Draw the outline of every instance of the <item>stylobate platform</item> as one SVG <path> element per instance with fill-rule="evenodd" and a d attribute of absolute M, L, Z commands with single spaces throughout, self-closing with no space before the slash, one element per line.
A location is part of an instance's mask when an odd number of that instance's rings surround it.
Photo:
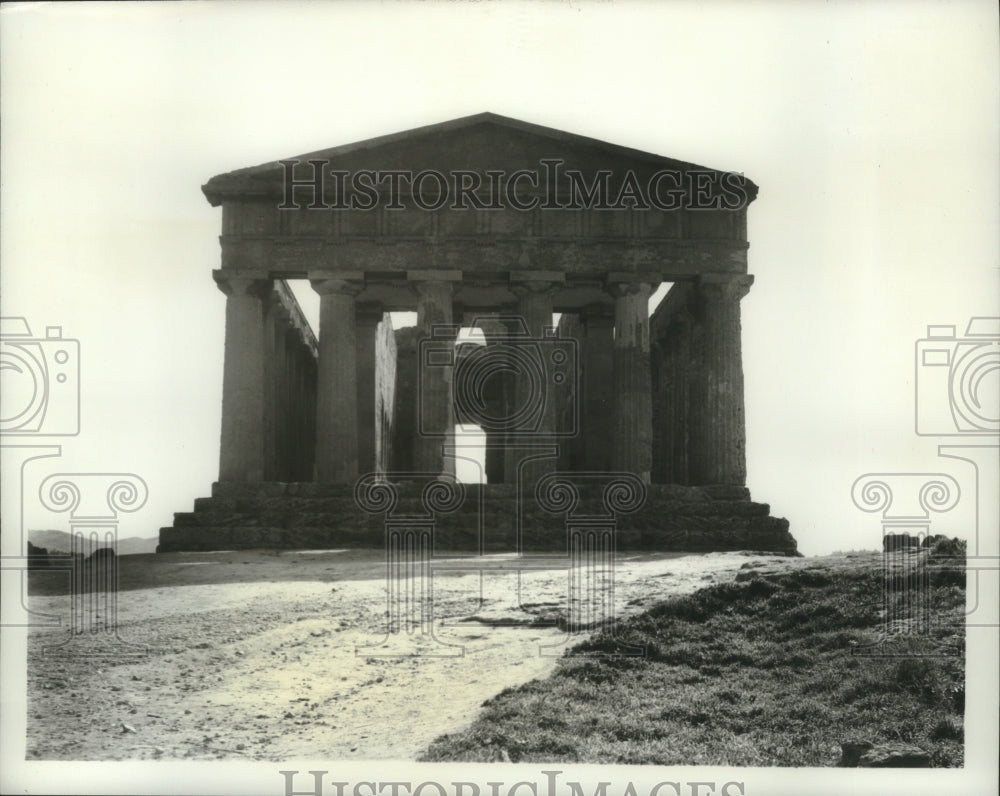
<path fill-rule="evenodd" d="M 796 543 L 786 519 L 771 517 L 769 505 L 751 501 L 749 490 L 738 486 L 709 486 L 645 485 L 644 495 L 630 496 L 616 506 L 602 488 L 583 485 L 568 497 L 525 494 L 510 485 L 458 485 L 437 481 L 438 496 L 427 491 L 432 484 L 404 483 L 388 486 L 387 496 L 366 495 L 353 486 L 275 482 L 252 484 L 219 482 L 213 485 L 212 496 L 195 500 L 194 511 L 175 514 L 173 526 L 161 529 L 158 552 L 264 548 L 301 549 L 384 546 L 388 528 L 418 527 L 430 530 L 436 553 L 462 553 L 540 551 L 565 552 L 571 531 L 592 528 L 611 531 L 617 551 L 651 550 L 704 552 L 747 549 L 796 554 Z"/>

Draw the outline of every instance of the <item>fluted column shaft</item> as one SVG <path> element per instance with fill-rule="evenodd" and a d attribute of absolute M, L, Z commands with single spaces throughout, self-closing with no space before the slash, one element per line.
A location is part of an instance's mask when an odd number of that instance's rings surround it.
<path fill-rule="evenodd" d="M 580 427 L 585 422 L 581 417 L 585 403 L 584 386 L 586 363 L 584 328 L 580 313 L 576 312 L 566 312 L 561 314 L 557 327 L 558 338 L 573 346 L 576 352 L 575 369 L 566 380 L 556 402 L 556 426 L 559 448 L 557 465 L 560 472 L 587 470 L 586 461 L 585 440 Z"/>
<path fill-rule="evenodd" d="M 316 425 L 318 381 L 318 353 L 314 356 L 309 347 L 301 349 L 298 387 L 300 391 L 302 411 L 299 428 L 299 452 L 296 458 L 298 470 L 296 480 L 308 481 L 315 478 Z"/>
<path fill-rule="evenodd" d="M 614 373 L 614 320 L 610 311 L 603 307 L 593 307 L 581 313 L 583 332 L 581 361 L 580 432 L 583 437 L 583 445 L 585 469 L 598 471 L 609 470 L 612 466 L 614 442 L 614 428 L 612 422 L 615 400 L 615 383 L 609 376 Z"/>
<path fill-rule="evenodd" d="M 484 459 L 484 466 L 487 483 L 498 484 L 505 482 L 506 432 L 502 429 L 488 426 L 484 429 L 486 447 Z M 483 387 L 488 415 L 492 418 L 501 418 L 506 416 L 509 387 L 506 382 L 507 373 L 502 371 L 493 374 Z M 477 317 L 476 323 L 485 335 L 487 350 L 494 348 L 488 355 L 494 360 L 496 348 L 507 345 L 507 326 L 502 322 L 494 318 Z"/>
<path fill-rule="evenodd" d="M 540 447 L 555 446 L 556 404 L 547 371 L 547 352 L 542 345 L 540 350 L 543 379 L 541 384 L 534 383 L 528 373 L 517 373 L 513 380 L 513 395 L 510 405 L 511 413 L 520 415 L 521 411 L 527 409 L 530 416 L 521 426 L 510 430 L 504 468 L 505 483 L 516 483 L 520 471 L 525 483 L 531 483 L 542 475 L 555 469 L 557 462 L 555 456 L 534 461 L 521 469 L 523 458 L 541 453 Z M 553 325 L 552 293 L 555 286 L 551 281 L 521 281 L 510 287 L 518 298 L 518 315 L 523 319 L 529 340 L 542 340 Z M 523 338 L 525 328 L 517 331 Z"/>
<path fill-rule="evenodd" d="M 381 305 L 369 305 L 356 308 L 357 377 L 358 403 L 357 432 L 358 440 L 358 467 L 361 474 L 374 472 L 377 466 L 376 455 L 376 372 L 377 368 L 376 353 L 377 328 L 383 317 Z"/>
<path fill-rule="evenodd" d="M 290 415 L 287 422 L 289 438 L 287 450 L 290 480 L 294 481 L 309 480 L 312 476 L 313 463 L 310 455 L 308 462 L 308 470 L 303 469 L 306 449 L 311 450 L 313 446 L 304 444 L 304 430 L 308 427 L 310 436 L 314 433 L 311 428 L 307 426 L 309 417 L 303 387 L 304 347 L 299 345 L 295 332 L 290 329 L 286 331 L 287 360 L 288 364 L 287 374 Z"/>
<path fill-rule="evenodd" d="M 283 454 L 283 471 L 286 475 L 283 480 L 294 481 L 300 480 L 298 473 L 298 458 L 300 454 L 299 437 L 299 429 L 303 419 L 303 409 L 300 403 L 300 396 L 298 386 L 298 373 L 299 365 L 298 350 L 293 330 L 287 327 L 283 330 L 282 339 L 285 355 L 284 382 L 284 392 L 286 407 L 286 415 L 283 421 L 284 437 Z"/>
<path fill-rule="evenodd" d="M 695 305 L 698 345 L 698 366 L 691 382 L 689 463 L 692 483 L 696 485 L 717 484 L 745 485 L 746 479 L 746 449 L 744 391 L 741 344 L 740 301 L 748 292 L 753 280 L 751 276 L 704 275 L 699 278 Z"/>
<path fill-rule="evenodd" d="M 698 372 L 692 360 L 695 349 L 692 343 L 692 317 L 688 307 L 691 300 L 687 284 L 676 284 L 665 301 L 669 301 L 670 322 L 664 329 L 662 322 L 651 355 L 653 382 L 653 428 L 654 440 L 653 463 L 653 478 L 656 483 L 690 485 L 688 461 L 690 414 L 689 392 L 692 376 Z"/>
<path fill-rule="evenodd" d="M 670 436 L 670 446 L 668 450 L 668 461 L 670 465 L 670 473 L 667 482 L 687 485 L 691 485 L 690 468 L 690 420 L 691 412 L 690 389 L 693 377 L 698 377 L 697 369 L 692 365 L 692 324 L 690 318 L 685 316 L 678 319 L 677 323 L 671 327 L 671 333 L 676 338 L 670 342 L 671 366 L 668 376 L 672 383 L 670 393 L 671 397 L 667 420 Z"/>
<path fill-rule="evenodd" d="M 320 295 L 320 323 L 317 386 L 315 477 L 318 482 L 333 483 L 353 483 L 358 475 L 358 418 L 357 359 L 355 313 L 355 297 L 362 287 L 360 281 L 322 278 L 311 280 L 312 286 Z"/>
<path fill-rule="evenodd" d="M 652 407 L 648 302 L 652 287 L 650 283 L 618 283 L 611 286 L 615 299 L 614 380 L 617 397 L 613 411 L 614 445 L 613 465 L 615 470 L 634 473 L 646 483 L 650 481 L 652 462 Z"/>
<path fill-rule="evenodd" d="M 265 337 L 266 302 L 272 288 L 272 280 L 229 275 L 217 270 L 214 275 L 219 288 L 226 294 L 225 347 L 219 481 L 261 482 L 265 474 L 265 414 L 267 409 L 266 374 L 267 341 Z"/>
<path fill-rule="evenodd" d="M 455 334 L 442 335 L 443 327 L 452 327 L 452 283 L 444 280 L 416 281 L 418 298 L 417 309 L 417 366 L 418 370 L 417 409 L 417 431 L 414 460 L 416 471 L 428 473 L 454 473 L 454 456 L 445 456 L 443 449 L 447 442 L 454 439 L 454 414 L 452 390 L 453 365 L 447 364 L 450 349 L 452 362 L 455 354 Z"/>
<path fill-rule="evenodd" d="M 269 305 L 266 319 L 265 376 L 265 419 L 264 480 L 271 481 L 288 480 L 285 466 L 287 446 L 286 423 L 288 412 L 285 391 L 286 384 L 285 375 L 286 366 L 285 333 L 291 315 L 276 297 Z"/>

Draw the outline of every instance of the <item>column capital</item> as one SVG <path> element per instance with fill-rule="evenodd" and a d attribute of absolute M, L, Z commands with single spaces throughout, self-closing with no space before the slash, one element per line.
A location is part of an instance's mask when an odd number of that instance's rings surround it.
<path fill-rule="evenodd" d="M 661 274 L 653 272 L 612 272 L 606 274 L 604 280 L 605 290 L 615 296 L 634 294 L 645 286 L 651 291 L 662 282 Z"/>
<path fill-rule="evenodd" d="M 216 269 L 212 273 L 217 286 L 226 296 L 251 296 L 263 299 L 267 297 L 273 288 L 273 281 L 264 274 L 260 273 L 242 273 Z"/>
<path fill-rule="evenodd" d="M 550 293 L 561 283 L 552 281 L 536 280 L 528 281 L 511 281 L 509 285 L 509 289 L 515 296 L 519 297 L 534 295 L 544 295 Z"/>
<path fill-rule="evenodd" d="M 425 295 L 433 291 L 444 291 L 450 296 L 454 290 L 454 282 L 450 280 L 436 279 L 423 279 L 419 280 L 414 280 L 410 282 L 411 287 L 415 290 L 418 296 Z"/>
<path fill-rule="evenodd" d="M 747 295 L 754 281 L 754 276 L 747 274 L 732 275 L 711 273 L 699 275 L 697 282 L 698 290 L 701 296 L 709 301 L 717 302 L 738 301 Z"/>
<path fill-rule="evenodd" d="M 511 270 L 508 276 L 508 283 L 510 291 L 519 298 L 532 295 L 544 295 L 565 283 L 565 274 L 561 272 L 534 270 L 529 271 L 521 270 Z"/>
<path fill-rule="evenodd" d="M 363 279 L 353 279 L 323 276 L 317 277 L 310 275 L 310 283 L 313 289 L 321 296 L 332 295 L 343 295 L 353 297 L 360 293 L 365 288 Z"/>
<path fill-rule="evenodd" d="M 431 317 L 437 318 L 439 312 L 447 311 L 448 324 L 454 316 L 454 307 L 453 298 L 455 291 L 455 283 L 447 280 L 421 280 L 419 281 L 410 281 L 407 286 L 410 293 L 416 296 L 418 317 L 418 326 L 422 325 L 419 319 L 425 316 L 420 313 L 431 311 Z M 435 319 L 434 323 L 441 322 Z"/>
<path fill-rule="evenodd" d="M 462 281 L 463 275 L 462 271 L 458 270 L 432 269 L 415 269 L 406 271 L 406 276 L 407 280 L 418 284 L 423 283 L 449 283 Z"/>
<path fill-rule="evenodd" d="M 285 323 L 288 327 L 292 327 L 292 317 L 291 310 L 279 300 L 275 300 L 270 308 L 270 310 L 275 318 Z"/>
<path fill-rule="evenodd" d="M 565 273 L 558 271 L 536 270 L 510 270 L 508 276 L 509 282 L 514 283 L 529 283 L 533 282 L 552 283 L 565 283 Z"/>
<path fill-rule="evenodd" d="M 472 319 L 472 321 L 469 325 L 482 331 L 488 345 L 492 343 L 496 343 L 505 339 L 508 332 L 508 328 L 502 317 L 492 316 L 480 316 Z"/>
<path fill-rule="evenodd" d="M 641 293 L 645 293 L 647 298 L 652 293 L 653 287 L 652 282 L 634 281 L 608 281 L 605 286 L 606 291 L 616 298 L 639 295 Z"/>
<path fill-rule="evenodd" d="M 376 325 L 383 320 L 384 312 L 382 302 L 361 302 L 355 305 L 355 316 L 356 324 L 360 326 L 364 324 L 372 325 Z"/>
<path fill-rule="evenodd" d="M 594 303 L 580 308 L 579 315 L 585 329 L 590 330 L 603 328 L 608 329 L 613 328 L 614 322 L 615 308 L 613 303 L 606 304 Z"/>

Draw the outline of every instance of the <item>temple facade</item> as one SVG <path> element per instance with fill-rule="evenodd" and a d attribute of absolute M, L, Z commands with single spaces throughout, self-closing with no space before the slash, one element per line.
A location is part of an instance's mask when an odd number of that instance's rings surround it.
<path fill-rule="evenodd" d="M 219 531 L 227 499 L 288 495 L 345 498 L 362 477 L 402 480 L 453 476 L 463 460 L 481 461 L 480 481 L 495 495 L 526 494 L 544 475 L 626 473 L 650 487 L 651 501 L 742 503 L 745 518 L 761 517 L 757 548 L 795 549 L 785 522 L 747 509 L 746 466 L 740 303 L 754 281 L 747 268 L 747 210 L 758 188 L 740 174 L 714 170 L 499 116 L 483 114 L 218 175 L 202 188 L 212 206 L 222 206 L 221 267 L 212 274 L 226 297 L 220 476 L 212 494 L 161 532 L 161 551 L 240 544 L 237 531 Z M 287 512 L 267 527 L 288 533 L 246 534 L 246 546 L 316 544 L 322 532 L 297 533 Z M 306 279 L 319 296 L 319 329 L 311 329 L 286 282 Z M 481 429 L 485 455 L 473 458 L 455 424 Z M 705 543 L 713 549 L 748 547 L 748 521 L 730 538 Z M 416 328 L 393 330 L 391 313 L 416 312 Z M 665 282 L 672 288 L 650 317 L 650 296 Z"/>

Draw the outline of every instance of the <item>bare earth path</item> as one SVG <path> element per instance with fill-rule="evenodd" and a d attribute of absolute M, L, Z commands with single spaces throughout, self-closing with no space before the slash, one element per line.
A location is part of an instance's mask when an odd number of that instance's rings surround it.
<path fill-rule="evenodd" d="M 414 759 L 436 736 L 470 724 L 484 700 L 507 687 L 548 675 L 565 645 L 582 639 L 559 630 L 550 620 L 564 612 L 567 599 L 566 570 L 443 573 L 434 577 L 434 637 L 412 637 L 419 656 L 384 657 L 386 590 L 382 551 L 247 552 L 122 557 L 118 605 L 119 638 L 148 648 L 148 655 L 133 655 L 128 648 L 98 658 L 84 654 L 88 649 L 109 650 L 112 642 L 105 636 L 65 645 L 63 655 L 42 652 L 69 637 L 64 629 L 34 629 L 29 637 L 27 753 L 28 759 L 69 760 L 179 759 Z M 659 600 L 732 578 L 741 566 L 759 559 L 746 553 L 680 556 L 627 556 L 617 560 L 616 614 L 630 615 Z M 33 594 L 30 609 L 69 617 L 68 596 Z M 56 575 L 49 574 L 32 591 L 52 591 Z M 768 565 L 796 560 L 767 558 Z"/>

